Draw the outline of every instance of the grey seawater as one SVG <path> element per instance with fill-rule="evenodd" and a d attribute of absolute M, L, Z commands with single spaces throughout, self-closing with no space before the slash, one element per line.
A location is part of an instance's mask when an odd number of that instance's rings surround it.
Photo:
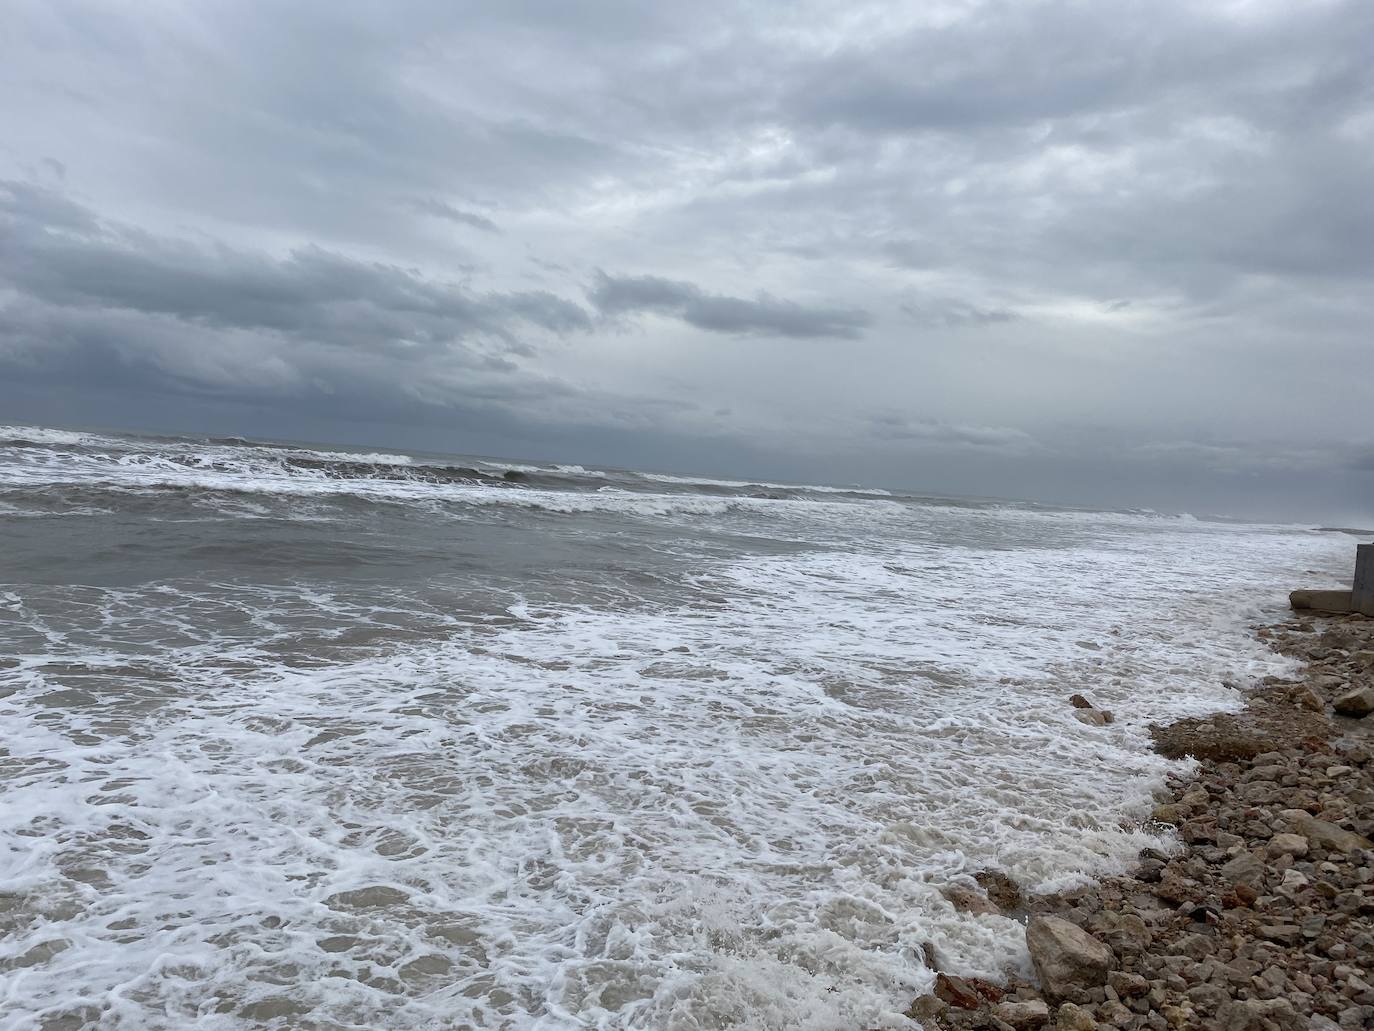
<path fill-rule="evenodd" d="M 1349 541 L 1299 528 L 926 497 L 880 490 L 731 482 L 459 456 L 386 454 L 305 445 L 0 427 L 0 1028 L 834 1028 L 910 1026 L 899 1014 L 932 977 L 919 961 L 924 941 L 973 974 L 1025 966 L 1019 928 L 1004 917 L 956 915 L 938 887 L 992 864 L 1043 890 L 1113 870 L 1155 837 L 1139 821 L 1166 766 L 1143 745 L 1149 721 L 1237 704 L 1233 683 L 1286 668 L 1248 630 L 1278 612 L 1288 585 L 1347 565 Z M 1107 729 L 1079 725 L 1063 699 L 1080 690 L 1118 714 Z"/>

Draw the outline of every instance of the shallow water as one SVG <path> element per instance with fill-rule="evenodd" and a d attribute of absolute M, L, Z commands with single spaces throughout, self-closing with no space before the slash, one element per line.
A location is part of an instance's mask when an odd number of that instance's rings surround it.
<path fill-rule="evenodd" d="M 13 427 L 0 429 L 0 779 L 0 1027 L 353 1028 L 837 1028 L 910 1026 L 899 1015 L 931 978 L 918 959 L 927 940 L 969 973 L 1025 964 L 1018 925 L 1001 917 L 956 915 L 937 887 L 991 864 L 1042 890 L 1115 869 L 1154 838 L 1137 824 L 1166 765 L 1143 745 L 1149 721 L 1237 704 L 1233 682 L 1287 669 L 1247 629 L 1279 612 L 1289 586 L 1337 579 L 1349 563 L 1350 539 L 1297 528 L 920 497 L 893 492 L 746 483 L 457 457 L 352 453 L 240 441 L 121 437 Z M 1106 729 L 1079 725 L 1064 699 L 1079 690 L 1118 715 Z"/>

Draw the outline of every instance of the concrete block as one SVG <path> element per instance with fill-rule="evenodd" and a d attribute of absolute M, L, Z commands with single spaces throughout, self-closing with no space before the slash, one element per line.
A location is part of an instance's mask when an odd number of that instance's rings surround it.
<path fill-rule="evenodd" d="M 1374 544 L 1362 544 L 1357 546 L 1356 568 L 1352 593 L 1352 610 L 1368 616 L 1374 616 Z"/>
<path fill-rule="evenodd" d="M 1348 613 L 1352 611 L 1352 592 L 1335 590 L 1294 590 L 1289 596 L 1291 607 L 1296 610 L 1311 610 L 1330 613 Z"/>

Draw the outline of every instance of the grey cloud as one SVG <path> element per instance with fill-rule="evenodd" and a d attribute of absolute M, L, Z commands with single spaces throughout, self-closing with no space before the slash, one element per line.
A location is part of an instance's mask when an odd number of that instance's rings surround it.
<path fill-rule="evenodd" d="M 1010 309 L 981 307 L 956 298 L 940 297 L 922 297 L 902 303 L 899 308 L 911 320 L 923 326 L 936 326 L 950 328 L 962 326 L 984 326 L 1017 321 L 1021 316 Z"/>
<path fill-rule="evenodd" d="M 1194 303 L 1227 298 L 1252 275 L 1345 278 L 1366 275 L 1374 259 L 1374 197 L 1361 185 L 1374 175 L 1374 150 L 1368 136 L 1374 77 L 1364 41 L 1374 29 L 1374 9 L 1349 1 L 1235 16 L 1195 5 L 1079 4 L 985 5 L 961 16 L 792 59 L 776 88 L 779 110 L 807 170 L 826 169 L 825 178 L 794 176 L 763 203 L 806 212 L 832 232 L 815 254 L 883 255 L 911 270 L 957 269 L 962 275 L 1105 303 L 1129 292 L 1170 293 Z"/>
<path fill-rule="evenodd" d="M 1124 453 L 1125 458 L 1208 470 L 1224 474 L 1241 475 L 1270 472 L 1295 472 L 1357 470 L 1374 470 L 1374 453 L 1360 447 L 1341 443 L 1315 447 L 1297 446 L 1276 441 L 1215 441 L 1170 440 L 1148 442 L 1134 446 Z"/>
<path fill-rule="evenodd" d="M 708 293 L 691 283 L 652 276 L 612 276 L 600 271 L 589 293 L 592 302 L 603 314 L 616 315 L 648 312 L 679 318 L 691 326 L 711 332 L 739 335 L 772 335 L 794 338 L 858 338 L 873 321 L 867 313 L 857 309 L 806 306 L 762 293 L 751 299 Z"/>
<path fill-rule="evenodd" d="M 0 277 L 14 289 L 48 305 L 142 311 L 223 329 L 270 330 L 330 345 L 378 347 L 403 352 L 419 348 L 439 348 L 479 335 L 516 343 L 519 322 L 558 333 L 590 329 L 590 318 L 580 306 L 547 292 L 479 293 L 393 265 L 364 262 L 315 247 L 300 248 L 283 258 L 231 249 L 223 245 L 204 247 L 159 237 L 98 219 L 89 211 L 60 196 L 25 183 L 0 183 L 0 213 L 6 231 L 0 241 Z"/>
<path fill-rule="evenodd" d="M 1088 5 L 1052 1 L 1032 4 L 975 4 L 968 16 L 921 23 L 905 31 L 887 32 L 857 46 L 835 47 L 820 60 L 794 63 L 784 102 L 795 118 L 874 132 L 979 134 L 1026 127 L 1048 130 L 1052 142 L 1114 139 L 1126 126 L 1112 121 L 1125 116 L 1131 128 L 1158 127 L 1200 114 L 1241 109 L 1256 121 L 1289 127 L 1355 110 L 1370 79 L 1361 34 L 1374 26 L 1374 16 L 1357 0 L 1301 7 L 1278 6 L 1259 17 L 1183 3 L 1108 3 Z"/>
<path fill-rule="evenodd" d="M 28 376 L 144 393 L 150 389 L 247 397 L 308 398 L 335 406 L 365 398 L 373 411 L 405 412 L 401 397 L 431 405 L 497 405 L 530 407 L 533 421 L 561 406 L 571 415 L 610 411 L 605 397 L 583 403 L 572 384 L 527 365 L 537 352 L 527 332 L 561 335 L 591 330 L 591 318 L 583 308 L 548 291 L 481 291 L 437 281 L 395 265 L 367 262 L 309 246 L 283 257 L 160 237 L 105 219 L 62 195 L 22 182 L 0 182 L 0 361 Z"/>
<path fill-rule="evenodd" d="M 123 424 L 157 428 L 158 412 L 183 411 L 188 400 L 209 406 L 235 405 L 250 431 L 297 435 L 290 426 L 382 425 L 392 435 L 397 427 L 464 428 L 494 441 L 562 436 L 575 429 L 585 434 L 608 431 L 662 433 L 663 422 L 692 408 L 676 400 L 626 396 L 582 386 L 497 354 L 462 348 L 404 358 L 371 348 L 338 348 L 303 339 L 287 347 L 279 335 L 204 325 L 189 333 L 185 321 L 134 310 L 56 307 L 25 298 L 0 306 L 0 400 L 13 409 L 32 408 L 35 397 L 79 396 L 78 418 L 90 421 L 89 411 L 121 412 Z"/>
<path fill-rule="evenodd" d="M 431 198 L 419 198 L 411 201 L 409 206 L 417 212 L 492 233 L 501 233 L 500 227 L 491 219 L 476 213 L 457 208 L 447 203 Z"/>

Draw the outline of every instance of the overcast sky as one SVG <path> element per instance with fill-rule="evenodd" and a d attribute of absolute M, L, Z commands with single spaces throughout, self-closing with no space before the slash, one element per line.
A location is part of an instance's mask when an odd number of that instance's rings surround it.
<path fill-rule="evenodd" d="M 0 55 L 0 420 L 266 435 L 682 470 L 1325 520 L 1374 520 L 1374 4 L 1367 0 L 814 2 L 300 2 L 90 3 L 8 0 Z"/>

